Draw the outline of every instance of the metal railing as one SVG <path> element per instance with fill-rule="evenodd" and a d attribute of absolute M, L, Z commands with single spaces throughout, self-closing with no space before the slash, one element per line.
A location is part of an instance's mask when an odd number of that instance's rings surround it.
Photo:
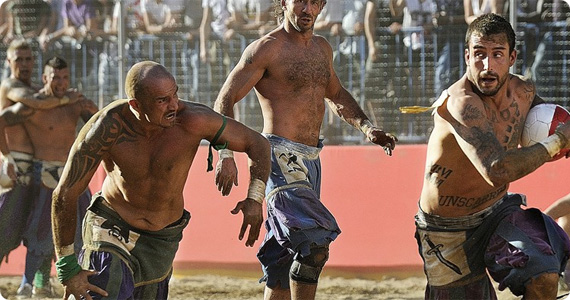
<path fill-rule="evenodd" d="M 386 130 L 397 135 L 402 143 L 425 143 L 431 131 L 432 119 L 430 114 L 404 115 L 399 112 L 398 107 L 409 105 L 430 105 L 444 89 L 465 73 L 464 51 L 464 40 L 465 26 L 438 28 L 426 33 L 422 27 L 407 28 L 396 34 L 392 34 L 385 28 L 380 28 L 377 33 L 378 61 L 372 62 L 367 60 L 366 40 L 363 36 L 329 37 L 334 50 L 334 67 L 342 83 L 353 95 L 372 121 Z M 58 55 L 66 59 L 71 67 L 72 86 L 77 87 L 89 98 L 103 106 L 120 97 L 124 92 L 119 91 L 121 66 L 125 71 L 136 62 L 144 60 L 154 60 L 166 66 L 177 79 L 180 99 L 189 99 L 212 106 L 227 75 L 239 59 L 243 50 L 253 39 L 240 36 L 227 42 L 211 40 L 211 63 L 204 64 L 200 61 L 198 42 L 184 39 L 184 35 L 174 33 L 169 35 L 128 37 L 121 48 L 115 37 L 92 41 L 57 41 L 45 52 L 40 51 L 36 44 L 32 43 L 36 60 L 36 82 L 41 82 L 40 67 L 49 56 Z M 538 93 L 549 102 L 567 106 L 569 93 L 568 80 L 568 59 L 570 55 L 570 33 L 565 22 L 555 23 L 529 24 L 520 23 L 517 27 L 517 49 L 519 53 L 515 72 L 528 75 L 536 81 Z M 356 144 L 365 143 L 362 134 L 328 112 L 323 123 L 322 134 L 328 144 Z M 236 118 L 256 130 L 260 130 L 263 124 L 260 107 L 252 91 L 237 107 Z M 419 38 L 420 45 L 416 50 L 405 45 L 404 40 L 413 34 Z M 5 60 L 6 45 L 0 45 L 0 59 Z M 4 65 L 4 77 L 8 73 Z"/>

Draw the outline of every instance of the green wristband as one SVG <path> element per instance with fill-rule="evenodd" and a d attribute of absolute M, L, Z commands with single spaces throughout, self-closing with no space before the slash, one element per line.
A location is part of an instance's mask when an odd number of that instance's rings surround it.
<path fill-rule="evenodd" d="M 78 263 L 75 253 L 67 256 L 60 257 L 55 264 L 58 280 L 62 283 L 68 280 L 79 273 L 82 269 Z"/>

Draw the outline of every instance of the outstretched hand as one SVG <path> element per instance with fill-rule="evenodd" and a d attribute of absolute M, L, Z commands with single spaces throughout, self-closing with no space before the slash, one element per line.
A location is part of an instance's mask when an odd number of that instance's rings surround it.
<path fill-rule="evenodd" d="M 63 299 L 68 299 L 72 295 L 77 299 L 81 299 L 92 300 L 91 295 L 87 292 L 90 291 L 99 294 L 107 298 L 108 293 L 104 290 L 97 286 L 89 283 L 87 277 L 98 274 L 96 271 L 88 270 L 83 270 L 68 280 L 63 282 L 64 294 Z"/>
<path fill-rule="evenodd" d="M 385 133 L 385 132 L 375 127 L 371 127 L 366 134 L 369 141 L 375 144 L 382 146 L 384 150 L 387 155 L 391 156 L 396 144 L 398 141 L 397 137 L 389 133 Z"/>
<path fill-rule="evenodd" d="M 234 158 L 224 158 L 218 160 L 216 167 L 215 176 L 215 180 L 218 190 L 221 191 L 223 196 L 229 195 L 234 184 L 238 187 L 238 171 L 235 162 Z"/>
<path fill-rule="evenodd" d="M 247 247 L 252 247 L 259 236 L 262 223 L 263 222 L 262 207 L 261 203 L 259 203 L 251 199 L 247 198 L 237 203 L 236 207 L 230 212 L 233 214 L 238 214 L 241 210 L 243 213 L 243 220 L 239 235 L 239 240 L 242 240 L 244 236 L 248 226 L 250 226 L 248 237 L 246 244 Z"/>

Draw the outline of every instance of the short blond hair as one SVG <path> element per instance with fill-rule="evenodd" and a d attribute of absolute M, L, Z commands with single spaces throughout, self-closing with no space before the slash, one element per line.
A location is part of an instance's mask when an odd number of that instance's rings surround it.
<path fill-rule="evenodd" d="M 144 89 L 143 80 L 148 76 L 154 76 L 158 77 L 165 76 L 172 77 L 171 73 L 167 71 L 165 67 L 157 62 L 151 61 L 144 61 L 134 64 L 126 75 L 125 84 L 125 93 L 129 99 L 137 99 L 142 94 L 140 94 Z"/>
<path fill-rule="evenodd" d="M 10 44 L 7 50 L 7 59 L 12 59 L 15 54 L 17 50 L 31 50 L 31 47 L 29 43 L 24 39 L 14 39 Z"/>

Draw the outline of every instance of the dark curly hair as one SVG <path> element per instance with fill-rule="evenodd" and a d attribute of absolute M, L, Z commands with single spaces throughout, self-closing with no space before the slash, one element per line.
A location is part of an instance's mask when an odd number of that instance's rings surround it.
<path fill-rule="evenodd" d="M 465 47 L 468 48 L 470 39 L 473 33 L 479 33 L 484 36 L 488 36 L 492 35 L 505 33 L 506 34 L 509 46 L 509 53 L 515 50 L 516 37 L 515 33 L 510 23 L 503 17 L 499 15 L 492 13 L 487 13 L 489 14 L 484 14 L 475 19 L 469 26 L 466 33 L 465 42 Z"/>

